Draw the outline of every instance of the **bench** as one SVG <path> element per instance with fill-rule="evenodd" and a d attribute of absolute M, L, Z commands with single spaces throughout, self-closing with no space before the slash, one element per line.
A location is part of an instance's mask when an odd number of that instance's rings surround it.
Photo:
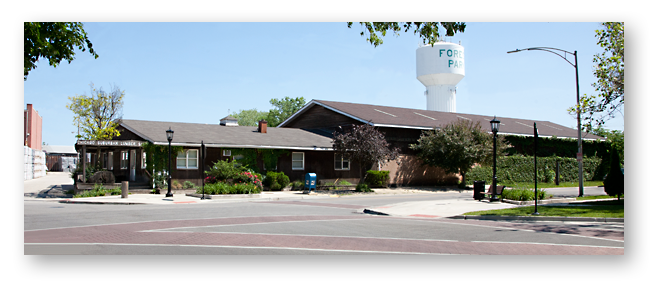
<path fill-rule="evenodd" d="M 480 195 L 487 197 L 491 196 L 493 194 L 492 185 L 489 186 L 486 191 L 482 192 L 479 192 Z M 505 189 L 505 186 L 496 186 L 496 195 L 501 195 L 503 190 Z"/>

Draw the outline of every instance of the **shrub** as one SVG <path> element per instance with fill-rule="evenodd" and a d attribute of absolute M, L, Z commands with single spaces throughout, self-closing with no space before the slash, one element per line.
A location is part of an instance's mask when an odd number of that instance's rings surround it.
<path fill-rule="evenodd" d="M 620 160 L 616 148 L 612 148 L 611 157 L 611 163 L 609 172 L 604 180 L 604 188 L 607 195 L 612 196 L 618 196 L 619 201 L 621 196 L 624 192 L 624 176 L 620 168 Z"/>
<path fill-rule="evenodd" d="M 369 170 L 368 169 L 367 174 L 365 181 L 366 184 L 371 187 L 386 187 L 388 183 L 389 177 L 389 171 L 383 171 Z"/>
<path fill-rule="evenodd" d="M 231 162 L 227 161 L 221 160 L 215 163 L 213 161 L 213 166 L 205 173 L 214 178 L 218 181 L 221 181 L 229 179 L 235 179 L 242 172 L 247 169 L 245 168 L 247 167 L 239 165 L 235 160 Z"/>
<path fill-rule="evenodd" d="M 95 184 L 91 190 L 84 191 L 79 194 L 76 194 L 72 197 L 76 198 L 91 197 L 104 196 L 108 194 L 111 195 L 121 195 L 121 187 L 117 187 L 113 189 L 109 190 L 108 190 L 101 184 Z"/>
<path fill-rule="evenodd" d="M 292 190 L 303 190 L 304 188 L 304 182 L 300 181 L 295 181 L 291 183 Z"/>
<path fill-rule="evenodd" d="M 190 181 L 185 181 L 183 184 L 183 188 L 186 189 L 192 189 L 196 187 L 196 185 Z"/>
<path fill-rule="evenodd" d="M 239 182 L 252 184 L 260 188 L 262 188 L 262 182 L 260 179 L 260 175 L 255 173 L 249 172 L 242 172 L 236 177 L 232 180 L 236 183 Z"/>
<path fill-rule="evenodd" d="M 357 192 L 374 192 L 373 190 L 369 188 L 367 184 L 361 183 L 359 184 L 357 184 L 356 189 Z"/>
<path fill-rule="evenodd" d="M 502 193 L 502 199 L 508 199 L 518 201 L 529 201 L 534 200 L 534 190 L 532 189 L 514 188 L 516 189 L 504 189 Z M 547 198 L 546 191 L 542 189 L 538 189 L 537 196 L 539 197 L 536 199 L 541 200 Z"/>
<path fill-rule="evenodd" d="M 280 190 L 283 188 L 287 187 L 289 185 L 290 181 L 289 177 L 287 176 L 282 172 L 276 172 L 271 171 L 267 172 L 266 177 L 264 181 L 264 185 L 268 187 L 272 190 Z"/>
<path fill-rule="evenodd" d="M 231 185 L 223 182 L 218 182 L 216 183 L 208 184 L 204 184 L 205 194 L 215 195 L 224 194 L 253 194 L 260 193 L 261 189 L 254 184 L 244 183 Z M 197 187 L 196 193 L 199 194 L 203 193 L 202 189 Z"/>
<path fill-rule="evenodd" d="M 212 176 L 209 176 L 204 179 L 204 184 L 213 184 L 217 182 L 217 179 L 216 178 Z"/>
<path fill-rule="evenodd" d="M 173 180 L 172 183 L 172 189 L 182 189 L 183 187 L 184 186 L 180 184 L 177 180 Z"/>

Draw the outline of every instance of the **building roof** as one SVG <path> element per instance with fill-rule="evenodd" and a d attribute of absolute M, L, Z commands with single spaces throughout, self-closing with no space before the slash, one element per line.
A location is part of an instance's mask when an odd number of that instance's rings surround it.
<path fill-rule="evenodd" d="M 364 104 L 317 100 L 312 100 L 301 109 L 278 126 L 282 127 L 298 117 L 312 107 L 320 106 L 363 123 L 367 123 L 377 127 L 389 127 L 431 130 L 437 128 L 442 128 L 449 123 L 462 119 L 469 120 L 473 122 L 478 121 L 483 129 L 487 132 L 491 132 L 490 121 L 495 117 L 491 116 L 414 109 Z M 577 138 L 577 130 L 547 121 L 541 121 L 503 117 L 496 117 L 501 122 L 498 134 L 533 136 L 533 124 L 537 122 L 538 133 L 540 137 Z M 605 140 L 601 137 L 583 132 L 581 138 L 589 140 Z"/>
<path fill-rule="evenodd" d="M 215 124 L 209 124 L 131 120 L 122 120 L 120 125 L 143 139 L 156 144 L 167 145 L 166 131 L 171 127 L 174 132 L 172 145 L 187 146 L 199 146 L 202 140 L 207 147 L 240 148 L 257 148 L 311 150 L 332 150 L 332 144 L 331 139 L 300 129 L 267 127 L 267 133 L 259 133 L 257 127 L 245 126 L 226 126 Z"/>
<path fill-rule="evenodd" d="M 77 151 L 75 150 L 75 146 L 69 146 L 49 145 L 43 145 L 41 150 L 49 154 L 77 154 Z"/>

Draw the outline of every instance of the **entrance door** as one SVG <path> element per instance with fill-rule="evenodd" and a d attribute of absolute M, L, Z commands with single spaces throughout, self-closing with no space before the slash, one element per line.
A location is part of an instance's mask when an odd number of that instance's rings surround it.
<path fill-rule="evenodd" d="M 131 182 L 135 182 L 136 172 L 136 150 L 130 150 L 130 167 L 129 165 L 130 173 L 129 179 Z"/>

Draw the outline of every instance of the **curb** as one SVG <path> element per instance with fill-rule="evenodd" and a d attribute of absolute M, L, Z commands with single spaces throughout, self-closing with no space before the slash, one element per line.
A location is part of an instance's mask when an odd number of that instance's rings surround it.
<path fill-rule="evenodd" d="M 478 215 L 459 215 L 446 218 L 452 219 L 475 220 L 512 220 L 535 221 L 551 221 L 574 222 L 594 222 L 617 223 L 624 223 L 624 218 L 605 218 L 583 217 L 563 217 L 541 216 L 507 216 L 485 215 L 480 216 Z"/>
<path fill-rule="evenodd" d="M 67 200 L 61 200 L 57 201 L 60 203 L 75 204 L 98 204 L 103 205 L 107 204 L 122 205 L 134 205 L 147 204 L 145 203 L 125 202 L 110 202 L 90 201 L 79 201 L 69 200 L 65 199 Z"/>

